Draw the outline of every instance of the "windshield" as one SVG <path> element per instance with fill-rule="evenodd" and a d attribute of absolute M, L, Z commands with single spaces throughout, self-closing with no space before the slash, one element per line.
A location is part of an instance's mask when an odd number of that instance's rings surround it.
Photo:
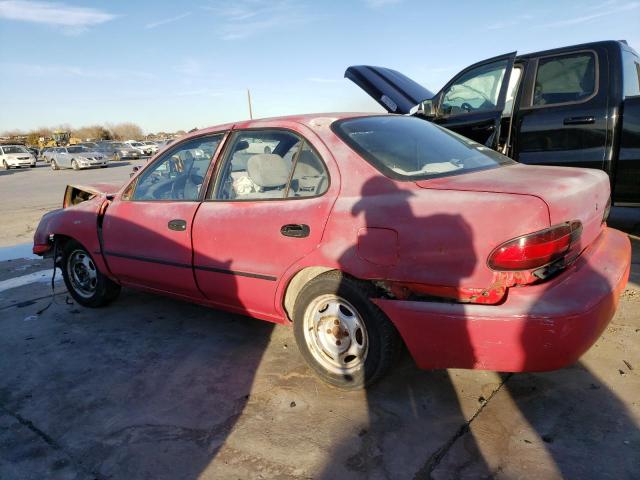
<path fill-rule="evenodd" d="M 89 151 L 86 147 L 82 146 L 68 146 L 67 149 L 68 153 L 79 153 Z"/>
<path fill-rule="evenodd" d="M 143 146 L 145 145 L 139 142 L 131 142 L 130 145 L 133 146 L 138 147 Z"/>
<path fill-rule="evenodd" d="M 2 148 L 5 154 L 29 153 L 26 149 L 25 147 L 17 146 L 3 146 Z"/>
<path fill-rule="evenodd" d="M 418 180 L 470 172 L 515 163 L 510 159 L 484 146 L 427 121 L 415 117 L 397 116 L 389 115 L 354 118 L 335 122 L 332 126 L 334 132 L 376 168 L 388 177 L 401 180 Z"/>
<path fill-rule="evenodd" d="M 129 145 L 128 145 L 121 143 L 113 143 L 110 145 L 114 148 L 122 149 L 123 148 L 129 148 Z"/>

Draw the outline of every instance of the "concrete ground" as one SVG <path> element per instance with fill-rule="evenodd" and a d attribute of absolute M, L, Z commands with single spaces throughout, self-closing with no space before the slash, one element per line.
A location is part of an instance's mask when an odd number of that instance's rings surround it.
<path fill-rule="evenodd" d="M 597 343 L 576 365 L 556 372 L 512 375 L 466 370 L 419 371 L 405 354 L 389 376 L 366 392 L 346 393 L 327 387 L 313 376 L 297 351 L 291 329 L 126 289 L 112 306 L 88 311 L 70 301 L 62 282 L 56 282 L 54 298 L 45 272 L 51 264 L 38 259 L 0 260 L 0 479 L 103 479 L 363 478 L 640 479 L 640 240 L 633 234 L 634 256 L 632 280 L 622 298 L 618 313 Z M 611 222 L 634 234 L 640 233 L 640 212 L 616 209 Z M 24 171 L 14 175 L 32 175 L 40 173 Z"/>

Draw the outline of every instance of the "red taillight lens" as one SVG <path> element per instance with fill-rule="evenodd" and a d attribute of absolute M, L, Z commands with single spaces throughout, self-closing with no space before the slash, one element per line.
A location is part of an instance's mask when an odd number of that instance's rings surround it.
<path fill-rule="evenodd" d="M 579 237 L 582 231 L 582 226 L 579 220 L 560 225 L 519 237 L 504 243 L 493 250 L 488 259 L 488 265 L 492 270 L 507 271 L 531 270 L 544 266 L 561 258 L 570 250 L 571 246 Z"/>

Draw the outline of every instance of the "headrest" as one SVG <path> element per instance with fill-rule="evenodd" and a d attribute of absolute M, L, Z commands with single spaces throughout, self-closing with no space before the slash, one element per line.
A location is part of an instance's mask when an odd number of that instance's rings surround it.
<path fill-rule="evenodd" d="M 282 186 L 287 184 L 289 177 L 289 165 L 287 161 L 279 155 L 273 154 L 257 154 L 248 159 L 247 171 L 250 178 L 254 183 L 260 187 L 271 187 Z"/>

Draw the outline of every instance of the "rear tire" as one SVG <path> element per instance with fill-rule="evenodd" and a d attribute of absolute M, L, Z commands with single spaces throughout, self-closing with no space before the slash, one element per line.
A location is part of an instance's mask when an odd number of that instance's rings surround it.
<path fill-rule="evenodd" d="M 61 267 L 65 284 L 69 292 L 76 302 L 86 307 L 95 308 L 105 306 L 119 296 L 121 287 L 103 274 L 98 270 L 89 252 L 81 245 L 74 241 L 69 241 L 63 247 Z"/>
<path fill-rule="evenodd" d="M 344 390 L 354 390 L 368 387 L 385 375 L 393 364 L 401 345 L 401 340 L 395 328 L 385 315 L 370 299 L 373 293 L 372 287 L 366 283 L 351 278 L 338 271 L 331 271 L 314 278 L 302 288 L 296 300 L 294 310 L 294 334 L 300 352 L 314 372 L 325 382 Z"/>

